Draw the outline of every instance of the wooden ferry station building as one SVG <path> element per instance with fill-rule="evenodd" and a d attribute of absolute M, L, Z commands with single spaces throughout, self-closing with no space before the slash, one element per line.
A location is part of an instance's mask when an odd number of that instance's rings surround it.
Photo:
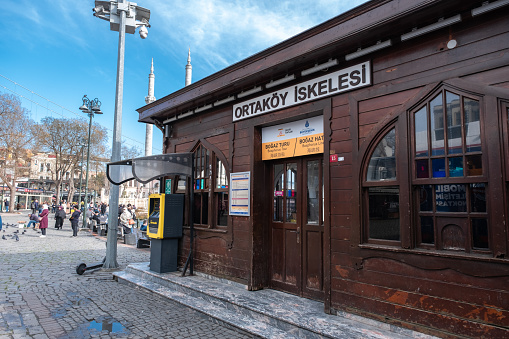
<path fill-rule="evenodd" d="M 324 313 L 348 312 L 442 337 L 509 338 L 509 235 L 509 0 L 373 0 L 138 109 L 139 121 L 158 126 L 164 132 L 163 153 L 194 153 L 194 181 L 190 183 L 178 176 L 170 177 L 172 194 L 194 192 L 193 210 L 185 206 L 184 235 L 178 247 L 179 266 L 184 265 L 190 249 L 188 224 L 194 221 L 194 262 L 196 271 L 246 284 L 249 290 L 274 289 L 322 302 Z"/>

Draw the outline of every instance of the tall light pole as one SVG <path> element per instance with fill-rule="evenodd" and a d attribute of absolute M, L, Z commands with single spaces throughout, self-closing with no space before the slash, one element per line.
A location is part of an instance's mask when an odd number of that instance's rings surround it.
<path fill-rule="evenodd" d="M 82 183 L 83 170 L 84 154 L 84 148 L 86 144 L 85 143 L 83 139 L 79 145 L 81 148 L 81 152 L 82 156 L 81 158 L 80 175 L 79 194 L 78 202 L 80 210 L 81 210 L 81 201 Z"/>
<path fill-rule="evenodd" d="M 125 42 L 125 33 L 134 34 L 137 27 L 140 27 L 139 32 L 142 39 L 146 38 L 148 33 L 147 27 L 149 27 L 150 11 L 133 3 L 123 0 L 102 1 L 96 0 L 93 10 L 94 16 L 110 22 L 110 30 L 119 31 L 118 55 L 115 105 L 112 154 L 111 162 L 120 161 L 121 155 L 121 130 L 123 91 L 124 62 Z M 111 269 L 118 268 L 117 258 L 117 241 L 119 185 L 110 184 L 108 227 L 106 257 L 102 268 Z"/>
<path fill-rule="evenodd" d="M 96 98 L 90 101 L 85 94 L 83 98 L 82 97 L 83 105 L 79 109 L 85 113 L 88 114 L 90 119 L 88 131 L 87 159 L 86 173 L 85 194 L 85 208 L 83 212 L 83 223 L 82 227 L 85 227 L 86 223 L 86 211 L 88 203 L 88 189 L 89 171 L 90 151 L 91 131 L 92 125 L 92 121 L 94 114 L 102 114 L 104 113 L 100 110 L 101 102 Z"/>

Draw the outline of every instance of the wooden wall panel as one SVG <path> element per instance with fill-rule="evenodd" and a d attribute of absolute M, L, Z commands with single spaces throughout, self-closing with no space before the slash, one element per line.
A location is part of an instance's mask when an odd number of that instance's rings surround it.
<path fill-rule="evenodd" d="M 331 229 L 331 237 L 332 239 L 343 240 L 349 240 L 350 238 L 350 227 L 340 226 L 332 226 Z"/>
<path fill-rule="evenodd" d="M 192 147 L 196 144 L 196 141 L 192 141 L 188 142 L 179 144 L 176 145 L 175 150 L 176 153 L 182 153 L 189 152 Z"/>
<path fill-rule="evenodd" d="M 333 303 L 337 305 L 342 305 L 341 308 L 345 310 L 354 312 L 358 314 L 367 316 L 397 325 L 403 325 L 408 328 L 435 335 L 445 338 L 501 338 L 507 338 L 509 334 L 508 329 L 486 324 L 479 322 L 463 319 L 459 317 L 446 315 L 439 312 L 430 312 L 424 311 L 410 307 L 401 306 L 387 301 L 366 298 L 356 295 L 341 292 L 333 295 Z M 333 279 L 333 283 L 336 288 L 341 288 L 336 284 L 338 279 Z"/>
<path fill-rule="evenodd" d="M 419 92 L 420 88 L 416 88 L 391 94 L 388 94 L 382 97 L 377 97 L 359 101 L 358 106 L 359 145 L 361 145 L 361 139 L 364 140 L 371 132 L 375 127 L 382 127 L 377 125 L 392 113 L 399 113 L 398 111 L 406 102 L 412 98 Z"/>

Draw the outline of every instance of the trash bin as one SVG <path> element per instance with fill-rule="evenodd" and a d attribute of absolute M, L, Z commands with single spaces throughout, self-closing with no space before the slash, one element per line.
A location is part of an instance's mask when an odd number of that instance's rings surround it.
<path fill-rule="evenodd" d="M 136 245 L 136 235 L 133 233 L 129 233 L 131 234 L 125 234 L 124 237 L 124 243 L 128 245 Z"/>

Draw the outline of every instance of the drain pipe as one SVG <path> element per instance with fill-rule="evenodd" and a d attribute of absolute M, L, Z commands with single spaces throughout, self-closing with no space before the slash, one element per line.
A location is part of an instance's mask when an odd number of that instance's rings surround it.
<path fill-rule="evenodd" d="M 189 189 L 189 194 L 190 208 L 189 206 L 190 214 L 189 218 L 190 232 L 190 249 L 189 254 L 187 259 L 182 273 L 182 277 L 184 277 L 186 273 L 188 266 L 190 267 L 190 275 L 194 274 L 193 248 L 194 238 L 194 187 L 193 189 L 194 181 L 194 153 L 192 156 L 191 166 L 190 185 L 188 185 Z"/>

